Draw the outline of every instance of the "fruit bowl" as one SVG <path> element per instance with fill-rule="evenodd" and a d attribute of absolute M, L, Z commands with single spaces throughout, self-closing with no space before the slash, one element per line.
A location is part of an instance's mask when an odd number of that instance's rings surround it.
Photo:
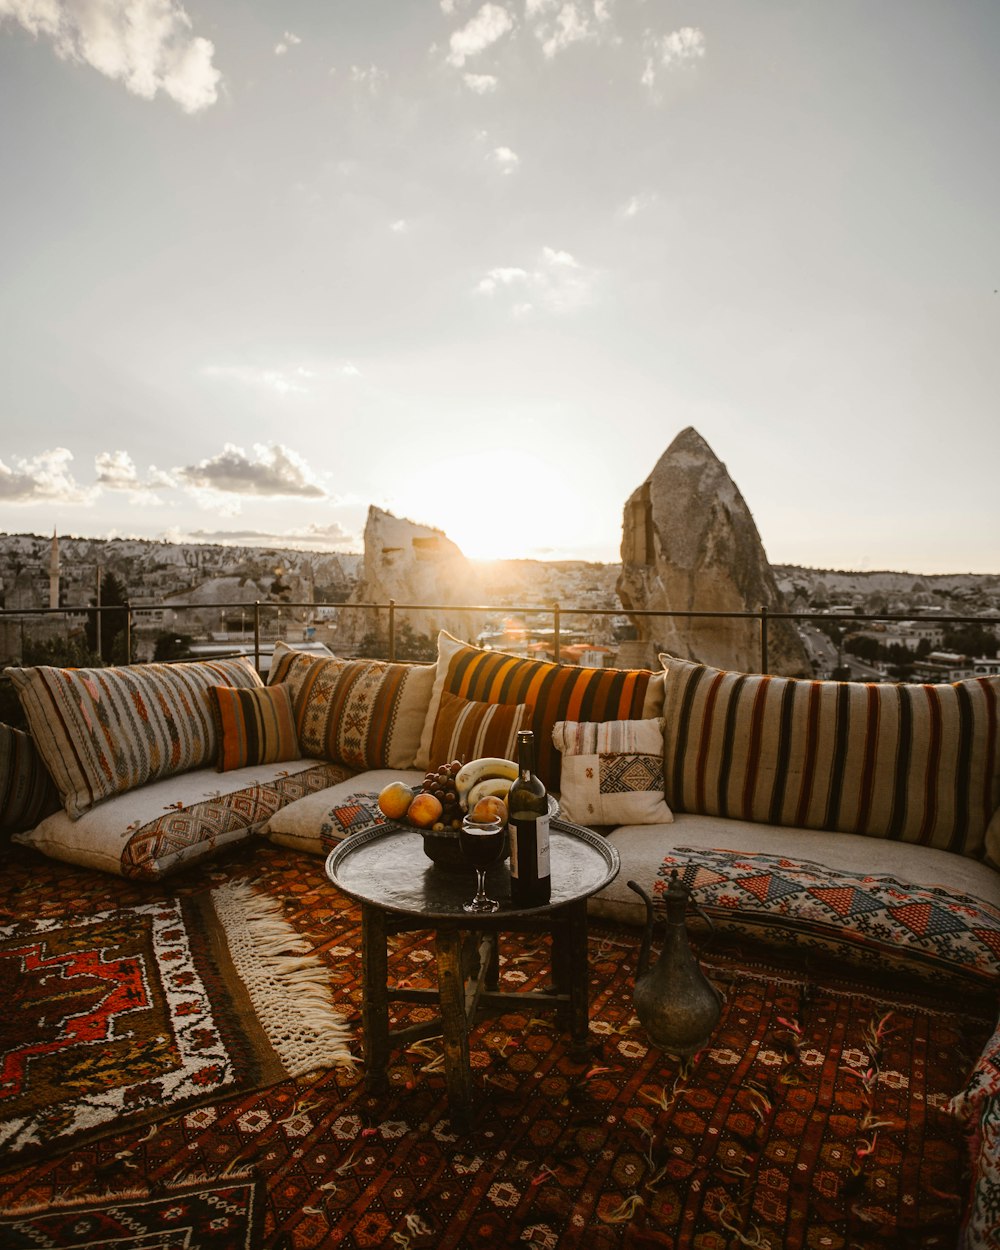
<path fill-rule="evenodd" d="M 448 829 L 437 831 L 424 829 L 419 831 L 423 834 L 423 845 L 425 853 L 435 866 L 445 871 L 474 874 L 475 870 L 462 854 L 459 843 L 459 830 Z M 504 847 L 501 860 L 509 858 L 509 842 L 505 834 Z"/>

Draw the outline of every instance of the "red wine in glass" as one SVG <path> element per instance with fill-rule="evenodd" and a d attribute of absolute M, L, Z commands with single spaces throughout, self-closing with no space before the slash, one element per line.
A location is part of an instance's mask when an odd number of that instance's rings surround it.
<path fill-rule="evenodd" d="M 485 870 L 498 860 L 502 854 L 505 831 L 503 822 L 498 818 L 488 822 L 475 822 L 466 816 L 459 833 L 459 846 L 464 858 L 477 870 L 477 891 L 473 900 L 463 905 L 464 911 L 472 913 L 490 913 L 499 910 L 499 903 L 487 897 L 485 890 Z"/>

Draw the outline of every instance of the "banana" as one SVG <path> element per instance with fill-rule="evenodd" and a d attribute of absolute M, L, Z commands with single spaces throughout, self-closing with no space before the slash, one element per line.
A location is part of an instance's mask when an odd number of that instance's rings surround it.
<path fill-rule="evenodd" d="M 471 812 L 482 797 L 495 796 L 505 800 L 512 784 L 511 779 L 497 778 L 488 778 L 474 784 L 468 792 L 466 798 L 466 807 Z"/>
<path fill-rule="evenodd" d="M 463 807 L 467 807 L 466 798 L 470 790 L 476 783 L 489 779 L 508 779 L 512 781 L 516 779 L 519 771 L 517 763 L 508 759 L 496 757 L 485 757 L 468 762 L 462 767 L 455 778 L 455 784 L 460 803 Z"/>

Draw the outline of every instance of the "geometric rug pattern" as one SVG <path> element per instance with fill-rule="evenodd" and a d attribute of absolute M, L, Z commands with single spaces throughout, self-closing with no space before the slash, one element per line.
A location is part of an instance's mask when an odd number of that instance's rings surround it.
<path fill-rule="evenodd" d="M 631 991 L 641 934 L 633 929 L 594 925 L 590 930 L 591 1054 L 577 1062 L 551 1017 L 516 1009 L 478 1026 L 469 1040 L 475 1093 L 470 1134 L 456 1136 L 448 1119 L 439 1041 L 429 1038 L 392 1055 L 386 1096 L 369 1097 L 360 1067 L 336 1068 L 171 1112 L 152 1123 L 106 1133 L 70 1150 L 0 1161 L 0 1246 L 211 1246 L 215 1220 L 228 1221 L 235 1245 L 251 1250 L 373 1249 L 579 1247 L 583 1250 L 722 1250 L 728 1246 L 896 1248 L 954 1245 L 969 1184 L 966 1146 L 959 1124 L 946 1110 L 992 1030 L 995 1004 L 974 992 L 886 983 L 834 967 L 806 975 L 776 954 L 702 952 L 703 966 L 725 997 L 720 1024 L 705 1050 L 684 1066 L 650 1046 L 632 1011 Z M 359 909 L 325 882 L 320 861 L 273 845 L 248 843 L 188 885 L 183 875 L 170 881 L 175 895 L 233 878 L 252 878 L 256 890 L 282 902 L 284 915 L 324 961 L 337 1005 L 359 1033 L 361 952 Z M 43 918 L 97 910 L 124 886 L 129 906 L 143 897 L 139 886 L 40 861 L 17 849 L 0 866 L 0 911 L 28 907 Z M 524 935 L 501 942 L 501 989 L 535 988 L 548 982 L 547 939 Z M 389 959 L 392 978 L 418 989 L 433 985 L 433 950 L 427 932 L 396 934 Z M 427 1020 L 428 1006 L 397 1004 L 395 1018 L 411 1023 Z"/>

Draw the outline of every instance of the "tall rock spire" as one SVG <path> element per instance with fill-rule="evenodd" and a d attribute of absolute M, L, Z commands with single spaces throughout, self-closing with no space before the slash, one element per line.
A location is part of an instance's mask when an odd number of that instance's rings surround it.
<path fill-rule="evenodd" d="M 755 611 L 762 606 L 777 612 L 785 607 L 750 511 L 723 464 L 693 426 L 685 428 L 668 446 L 651 473 L 625 504 L 618 593 L 626 611 Z M 635 661 L 655 667 L 658 650 L 733 670 L 757 672 L 761 666 L 760 630 L 757 621 L 725 618 L 634 617 L 639 646 L 633 647 Z M 768 670 L 782 675 L 812 675 L 801 638 L 789 621 L 770 621 Z"/>

